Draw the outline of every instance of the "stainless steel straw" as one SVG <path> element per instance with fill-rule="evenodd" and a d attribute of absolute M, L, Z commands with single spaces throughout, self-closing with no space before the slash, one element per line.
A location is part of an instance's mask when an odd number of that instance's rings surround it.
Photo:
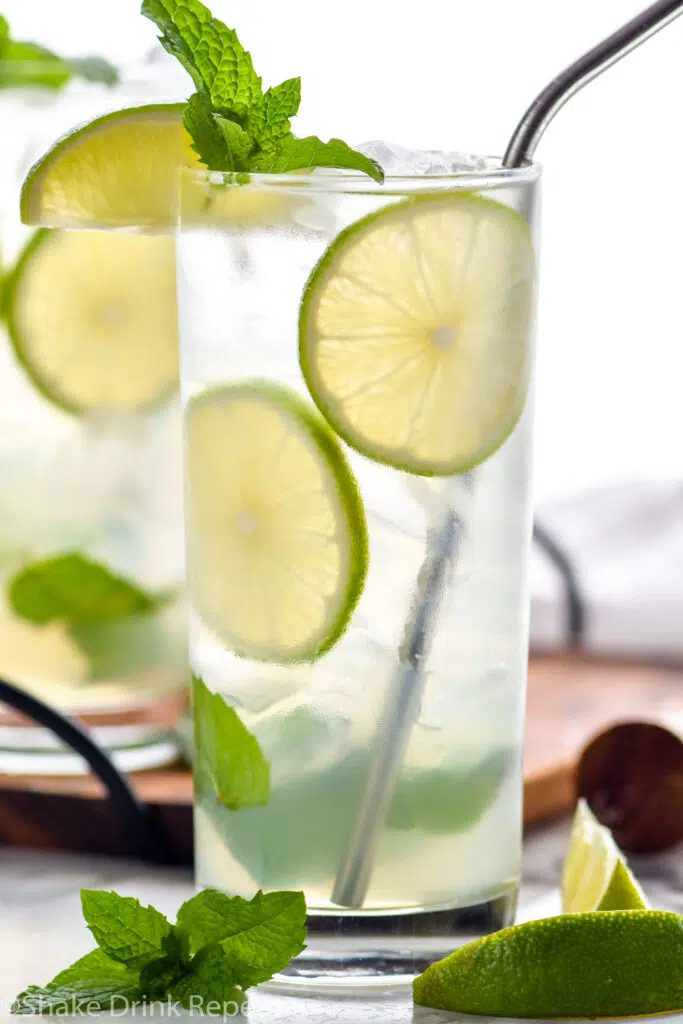
<path fill-rule="evenodd" d="M 339 867 L 332 891 L 332 902 L 342 907 L 361 908 L 365 900 L 374 865 L 377 846 L 412 729 L 419 716 L 425 681 L 424 670 L 447 576 L 455 567 L 459 543 L 464 527 L 454 510 L 448 505 L 442 519 L 431 530 L 425 560 L 418 576 L 411 612 L 399 653 L 399 665 L 386 700 L 373 745 L 374 757 L 367 776 L 354 827 Z M 683 14 L 683 0 L 658 0 L 567 68 L 549 83 L 530 105 L 515 130 L 505 152 L 503 166 L 521 167 L 532 158 L 542 135 L 560 108 L 584 86 L 678 16 Z"/>

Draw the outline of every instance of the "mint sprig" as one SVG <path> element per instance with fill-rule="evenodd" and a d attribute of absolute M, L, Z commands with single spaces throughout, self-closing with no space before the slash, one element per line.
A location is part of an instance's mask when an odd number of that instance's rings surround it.
<path fill-rule="evenodd" d="M 381 183 L 385 176 L 378 163 L 336 139 L 325 143 L 315 136 L 299 140 L 291 133 L 291 118 L 297 114 L 301 97 L 301 80 L 292 78 L 263 92 L 262 81 L 254 69 L 251 56 L 240 43 L 236 32 L 214 17 L 199 0 L 142 0 L 142 14 L 151 20 L 161 32 L 160 41 L 166 50 L 180 61 L 193 80 L 197 92 L 189 99 L 183 122 L 199 159 L 211 170 L 231 172 L 280 173 L 291 170 L 318 167 L 347 168 L 361 171 Z"/>
<path fill-rule="evenodd" d="M 246 989 L 271 977 L 304 949 L 306 905 L 302 892 L 257 893 L 251 901 L 206 890 L 186 901 L 179 910 L 177 924 L 172 925 L 159 911 L 113 892 L 82 890 L 83 914 L 99 946 L 64 970 L 44 987 L 32 985 L 17 996 L 10 1011 L 15 1014 L 39 1013 L 60 1014 L 129 1009 L 137 1005 L 169 1000 L 192 1010 L 233 1016 L 246 1002 Z"/>
<path fill-rule="evenodd" d="M 13 39 L 7 19 L 0 14 L 0 88 L 40 87 L 58 90 L 73 78 L 77 76 L 89 81 L 103 83 L 110 86 L 117 84 L 120 79 L 116 68 L 103 58 L 92 57 L 65 59 L 39 44 Z"/>

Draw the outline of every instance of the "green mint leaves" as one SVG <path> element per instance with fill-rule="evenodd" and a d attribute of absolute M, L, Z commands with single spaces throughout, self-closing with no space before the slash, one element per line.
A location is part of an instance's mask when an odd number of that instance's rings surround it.
<path fill-rule="evenodd" d="M 143 907 L 136 899 L 120 896 L 113 892 L 90 890 L 82 890 L 81 899 L 84 917 L 99 947 L 108 957 L 134 969 L 140 969 L 152 960 L 157 959 L 163 948 L 163 942 L 171 931 L 171 926 L 165 917 L 153 907 Z"/>
<path fill-rule="evenodd" d="M 291 132 L 291 118 L 297 114 L 301 97 L 300 78 L 290 79 L 263 92 L 261 79 L 255 72 L 250 54 L 242 46 L 235 32 L 216 19 L 199 0 L 143 0 L 142 14 L 155 23 L 161 33 L 160 41 L 167 51 L 178 59 L 191 76 L 197 91 L 190 99 L 184 115 L 184 123 L 199 159 L 211 170 L 240 172 L 275 173 L 318 166 L 359 170 L 381 183 L 385 177 L 378 163 L 335 139 L 325 143 L 315 137 L 297 139 Z"/>
<path fill-rule="evenodd" d="M 100 949 L 95 949 L 61 972 L 44 987 L 32 985 L 18 995 L 11 1007 L 11 1012 L 15 1014 L 56 1013 L 76 1013 L 80 1010 L 120 1008 L 137 999 L 140 987 L 138 974 L 122 964 L 112 960 Z"/>
<path fill-rule="evenodd" d="M 78 59 L 62 59 L 47 49 L 37 44 L 12 39 L 7 19 L 0 15 L 0 88 L 38 87 L 60 89 L 75 76 L 94 82 L 99 82 L 110 86 L 118 83 L 119 77 L 117 70 L 103 58 L 89 57 Z"/>
<path fill-rule="evenodd" d="M 292 957 L 302 952 L 305 947 L 305 905 L 301 893 L 286 891 L 265 894 L 259 891 L 251 901 L 237 896 L 231 897 L 214 890 L 205 890 L 186 902 L 180 909 L 176 927 L 187 936 L 190 950 L 213 949 L 217 944 L 229 960 L 231 981 L 244 989 L 266 981 L 288 964 Z"/>
<path fill-rule="evenodd" d="M 62 622 L 72 639 L 89 661 L 89 681 L 122 677 L 164 665 L 176 672 L 184 671 L 186 652 L 174 639 L 161 613 L 175 594 L 168 592 L 149 594 L 130 581 L 112 573 L 108 568 L 76 552 L 68 552 L 26 565 L 9 579 L 7 587 L 8 602 L 16 615 L 39 626 L 54 622 Z"/>
<path fill-rule="evenodd" d="M 193 692 L 196 762 L 195 766 L 197 790 L 204 795 L 212 794 L 218 802 L 230 810 L 238 810 L 244 807 L 267 804 L 270 794 L 270 767 L 257 740 L 244 725 L 234 709 L 218 694 L 212 693 L 200 678 L 195 676 L 193 680 Z"/>
<path fill-rule="evenodd" d="M 44 987 L 31 986 L 17 996 L 11 1008 L 14 1014 L 42 1013 L 61 1014 L 110 1010 L 123 1011 L 139 1004 L 161 1001 L 179 1004 L 188 1009 L 233 1016 L 246 1006 L 246 989 L 270 978 L 306 947 L 306 907 L 302 892 L 257 893 L 253 900 L 227 896 L 214 890 L 205 890 L 183 903 L 174 926 L 153 907 L 145 907 L 132 898 L 105 891 L 83 890 L 81 894 L 84 916 L 99 946 L 67 968 Z"/>
<path fill-rule="evenodd" d="M 72 628 L 97 621 L 110 620 L 152 611 L 161 605 L 167 598 L 150 596 L 128 581 L 112 573 L 105 567 L 75 552 L 58 555 L 30 564 L 18 572 L 9 582 L 8 593 L 10 605 L 16 614 L 36 624 L 45 624 L 59 619 Z"/>

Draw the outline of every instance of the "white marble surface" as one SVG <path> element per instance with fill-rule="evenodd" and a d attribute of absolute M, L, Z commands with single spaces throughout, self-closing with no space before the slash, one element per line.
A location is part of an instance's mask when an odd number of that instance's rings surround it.
<path fill-rule="evenodd" d="M 122 894 L 135 896 L 173 917 L 180 903 L 194 891 L 189 871 L 154 868 L 121 861 L 0 848 L 0 1024 L 18 1021 L 8 1013 L 13 997 L 29 984 L 43 984 L 93 945 L 80 913 L 79 892 L 82 887 L 113 888 Z M 260 990 L 251 994 L 248 1017 L 250 1024 L 407 1024 L 439 1024 L 465 1018 L 412 1006 L 409 993 L 345 999 L 291 997 Z M 525 843 L 525 867 L 521 906 L 522 919 L 553 912 L 556 886 L 568 830 L 565 822 L 537 832 Z M 681 887 L 681 858 L 679 853 L 640 865 L 639 871 L 654 905 L 683 910 Z M 101 1024 L 144 1015 L 139 1013 L 95 1015 Z M 186 1022 L 191 1015 L 184 1013 L 171 1019 Z M 483 1017 L 469 1019 L 483 1024 Z"/>

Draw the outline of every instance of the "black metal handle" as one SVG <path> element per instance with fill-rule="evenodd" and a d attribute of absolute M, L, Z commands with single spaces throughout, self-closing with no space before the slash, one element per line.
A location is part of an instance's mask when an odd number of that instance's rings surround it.
<path fill-rule="evenodd" d="M 138 800 L 126 779 L 108 756 L 81 727 L 42 701 L 15 685 L 0 679 L 0 700 L 47 729 L 86 761 L 94 775 L 102 782 L 115 809 L 128 840 L 131 855 L 155 862 L 166 862 L 165 844 L 155 832 L 146 809 Z"/>

